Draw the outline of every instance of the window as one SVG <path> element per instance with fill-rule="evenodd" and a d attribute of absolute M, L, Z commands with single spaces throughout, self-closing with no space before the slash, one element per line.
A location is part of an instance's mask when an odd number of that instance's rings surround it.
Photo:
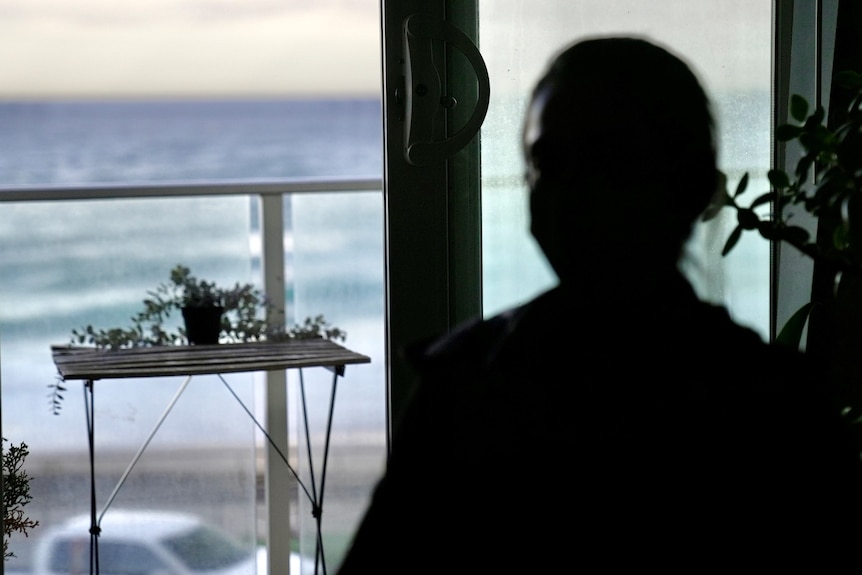
<path fill-rule="evenodd" d="M 84 415 L 79 382 L 68 383 L 59 415 L 51 415 L 47 387 L 56 380 L 49 345 L 67 343 L 71 330 L 89 324 L 99 327 L 125 326 L 145 296 L 178 262 L 219 283 L 261 282 L 261 203 L 243 184 L 308 178 L 374 180 L 381 178 L 380 19 L 377 0 L 328 0 L 307 4 L 238 0 L 161 0 L 138 6 L 96 0 L 5 2 L 0 27 L 0 186 L 17 190 L 75 186 L 84 191 L 158 188 L 151 197 L 115 198 L 110 191 L 94 200 L 0 202 L 0 366 L 3 437 L 29 444 L 33 501 L 27 511 L 41 523 L 29 539 L 12 541 L 20 566 L 27 567 L 40 532 L 86 506 L 89 500 Z M 364 503 L 384 456 L 383 267 L 381 191 L 364 189 L 285 195 L 284 212 L 288 312 L 293 320 L 320 313 L 348 333 L 347 345 L 374 357 L 371 365 L 349 368 L 338 394 L 327 482 L 326 550 L 332 568 Z M 196 378 L 179 400 L 112 504 L 141 508 L 182 508 L 225 528 L 250 550 L 267 535 L 260 436 L 235 400 L 217 379 Z M 141 380 L 95 384 L 98 499 L 102 503 L 178 388 L 179 380 Z M 227 378 L 244 403 L 263 412 L 263 376 L 246 374 Z M 313 430 L 325 413 L 329 374 L 306 373 Z M 294 546 L 315 541 L 309 509 L 292 485 Z M 183 190 L 203 182 L 234 187 L 235 194 L 189 195 Z M 289 377 L 289 426 L 299 426 L 297 379 Z M 296 442 L 290 457 L 304 478 L 309 473 L 304 444 Z M 354 467 L 352 444 L 364 453 L 359 472 Z"/>
<path fill-rule="evenodd" d="M 529 234 L 526 192 L 524 186 L 519 132 L 529 91 L 553 52 L 581 36 L 611 34 L 646 35 L 674 50 L 691 64 L 712 98 L 718 129 L 720 167 L 727 175 L 731 189 L 746 171 L 753 179 L 749 189 L 766 191 L 770 157 L 771 47 L 772 1 L 693 2 L 689 0 L 663 0 L 658 2 L 618 1 L 543 2 L 539 5 L 522 2 L 479 1 L 481 47 L 495 88 L 482 134 L 482 191 L 484 267 L 484 309 L 486 316 L 524 299 L 555 281 Z M 769 251 L 767 242 L 749 236 L 727 259 L 720 256 L 721 247 L 736 221 L 723 221 L 697 229 L 686 262 L 690 276 L 703 296 L 726 304 L 736 319 L 757 329 L 765 339 L 769 334 Z"/>
<path fill-rule="evenodd" d="M 633 0 L 528 3 L 521 0 L 494 0 L 474 3 L 420 2 L 384 3 L 384 105 L 388 125 L 386 186 L 388 243 L 390 401 L 395 418 L 410 388 L 410 374 L 396 352 L 402 345 L 444 331 L 459 321 L 479 313 L 487 316 L 525 300 L 555 281 L 528 233 L 527 204 L 520 153 L 520 130 L 527 93 L 552 52 L 579 36 L 612 33 L 647 34 L 688 58 L 714 99 L 721 141 L 720 162 L 732 187 L 747 170 L 752 175 L 751 189 L 765 189 L 770 157 L 772 2 L 717 2 L 674 0 L 644 3 Z M 403 115 L 411 113 L 397 96 L 404 83 L 402 24 L 415 11 L 454 23 L 477 42 L 490 72 L 491 102 L 481 133 L 481 145 L 469 146 L 456 157 L 432 166 L 413 166 L 404 160 Z M 769 244 L 751 236 L 726 259 L 719 254 L 733 223 L 721 219 L 696 231 L 685 269 L 703 297 L 725 303 L 736 319 L 769 337 Z M 445 93 L 460 102 L 447 119 L 450 133 L 458 129 L 472 108 L 475 73 L 458 65 L 458 55 L 433 59 Z M 481 262 L 482 274 L 478 281 L 471 273 Z M 412 300 L 424 302 L 420 310 Z"/>

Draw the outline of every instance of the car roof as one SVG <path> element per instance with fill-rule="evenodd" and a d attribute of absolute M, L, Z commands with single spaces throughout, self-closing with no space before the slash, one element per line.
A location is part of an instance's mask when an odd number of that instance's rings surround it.
<path fill-rule="evenodd" d="M 133 537 L 137 539 L 159 540 L 172 535 L 185 532 L 202 524 L 200 520 L 193 515 L 179 512 L 167 511 L 139 510 L 127 510 L 117 509 L 106 512 L 99 525 L 101 529 L 101 536 L 108 535 L 119 538 Z M 56 528 L 56 533 L 63 535 L 89 535 L 91 520 L 90 514 L 82 514 L 70 518 Z"/>

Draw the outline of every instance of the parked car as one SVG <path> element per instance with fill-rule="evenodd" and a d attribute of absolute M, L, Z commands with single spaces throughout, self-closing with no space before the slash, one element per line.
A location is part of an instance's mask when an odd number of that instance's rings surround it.
<path fill-rule="evenodd" d="M 109 510 L 101 522 L 101 533 L 98 538 L 99 572 L 103 575 L 236 575 L 256 575 L 258 552 L 248 547 L 243 547 L 231 537 L 191 514 L 157 511 Z M 46 530 L 37 542 L 33 560 L 33 575 L 73 575 L 90 573 L 90 515 L 80 515 Z"/>

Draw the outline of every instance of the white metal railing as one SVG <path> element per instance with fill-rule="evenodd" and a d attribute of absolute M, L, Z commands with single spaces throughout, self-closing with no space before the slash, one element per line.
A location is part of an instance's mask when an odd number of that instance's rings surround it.
<path fill-rule="evenodd" d="M 284 178 L 280 179 L 269 179 L 215 180 L 209 181 L 195 180 L 146 184 L 134 184 L 104 183 L 46 186 L 0 186 L 0 202 L 8 201 L 13 202 L 140 198 L 200 196 L 223 195 L 256 195 L 263 196 L 287 194 L 333 192 L 369 191 L 382 190 L 382 180 L 375 178 Z"/>
<path fill-rule="evenodd" d="M 286 179 L 190 181 L 143 184 L 89 184 L 54 186 L 0 186 L 0 202 L 56 202 L 61 201 L 239 195 L 260 196 L 263 286 L 275 309 L 285 309 L 285 292 L 283 198 L 285 194 L 382 191 L 382 180 L 375 178 L 284 178 Z M 291 541 L 289 498 L 287 490 L 272 488 L 291 482 L 291 475 L 282 464 L 275 447 L 267 445 L 265 476 L 268 527 L 267 541 Z M 288 417 L 285 372 L 266 372 L 266 407 L 265 424 L 275 445 L 286 454 L 288 445 Z M 273 574 L 279 571 L 273 566 L 290 564 L 290 547 L 281 545 L 268 545 L 267 562 L 267 573 Z"/>

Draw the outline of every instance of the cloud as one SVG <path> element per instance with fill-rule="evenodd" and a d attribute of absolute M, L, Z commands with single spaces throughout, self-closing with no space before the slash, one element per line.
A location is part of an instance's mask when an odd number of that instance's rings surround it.
<path fill-rule="evenodd" d="M 376 0 L 333 0 L 310 2 L 266 0 L 151 0 L 135 4 L 101 0 L 68 2 L 61 0 L 6 0 L 0 19 L 0 98 L 52 97 L 257 96 L 380 93 L 380 33 L 379 8 Z"/>

